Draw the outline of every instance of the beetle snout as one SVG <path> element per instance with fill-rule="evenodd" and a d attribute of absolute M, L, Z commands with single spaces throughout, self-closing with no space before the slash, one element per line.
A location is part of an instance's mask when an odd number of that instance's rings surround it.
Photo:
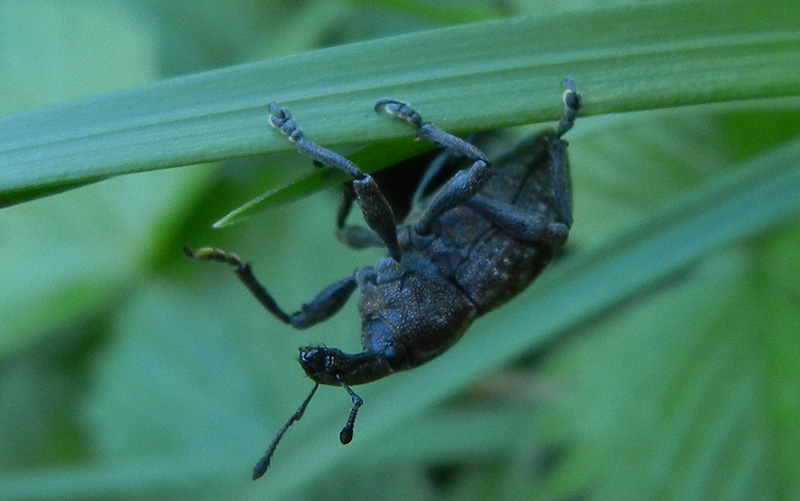
<path fill-rule="evenodd" d="M 313 380 L 321 384 L 332 385 L 338 385 L 340 384 L 337 372 L 339 361 L 346 355 L 338 349 L 324 347 L 303 347 L 299 349 L 299 363 L 308 376 Z"/>

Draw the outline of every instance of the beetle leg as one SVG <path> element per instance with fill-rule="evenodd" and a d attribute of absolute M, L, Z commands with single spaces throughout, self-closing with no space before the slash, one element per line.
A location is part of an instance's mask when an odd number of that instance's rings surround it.
<path fill-rule="evenodd" d="M 478 148 L 466 141 L 442 130 L 427 122 L 423 122 L 421 115 L 408 104 L 394 99 L 384 98 L 376 100 L 375 111 L 384 111 L 391 115 L 404 120 L 417 130 L 417 137 L 437 145 L 459 155 L 475 160 L 486 160 L 485 155 Z"/>
<path fill-rule="evenodd" d="M 572 206 L 571 185 L 569 177 L 569 170 L 566 151 L 568 143 L 560 138 L 572 128 L 581 106 L 581 96 L 576 87 L 575 83 L 570 79 L 565 79 L 564 83 L 567 87 L 563 97 L 565 107 L 563 116 L 557 128 L 556 137 L 548 143 L 554 199 L 563 222 L 569 228 L 572 223 Z"/>
<path fill-rule="evenodd" d="M 571 185 L 566 150 L 569 143 L 559 138 L 551 141 L 548 146 L 552 179 L 553 196 L 563 223 L 569 228 L 572 224 L 572 206 Z"/>
<path fill-rule="evenodd" d="M 465 205 L 491 221 L 510 235 L 521 240 L 531 242 L 540 242 L 559 247 L 565 243 L 569 230 L 569 224 L 563 221 L 549 222 L 534 214 L 519 209 L 519 208 L 491 198 L 478 195 L 468 201 Z"/>
<path fill-rule="evenodd" d="M 418 234 L 425 235 L 429 233 L 433 222 L 446 212 L 464 203 L 474 196 L 488 181 L 491 177 L 492 172 L 488 162 L 478 159 L 469 169 L 459 171 L 450 178 L 444 186 L 437 191 L 424 212 L 416 223 L 414 229 Z"/>
<path fill-rule="evenodd" d="M 431 190 L 431 186 L 442 173 L 454 169 L 457 165 L 460 169 L 463 166 L 456 163 L 464 158 L 457 153 L 449 150 L 444 150 L 434 158 L 424 173 L 416 189 L 412 199 L 412 205 L 419 205 L 425 197 L 429 195 Z M 463 139 L 469 144 L 473 144 L 478 134 L 474 133 Z"/>
<path fill-rule="evenodd" d="M 276 103 L 271 103 L 269 107 L 270 113 L 269 120 L 272 126 L 278 129 L 294 143 L 299 153 L 309 157 L 318 162 L 338 169 L 348 174 L 354 179 L 352 183 L 356 197 L 361 207 L 365 220 L 372 231 L 376 233 L 387 248 L 392 258 L 399 262 L 401 257 L 401 253 L 397 238 L 396 224 L 391 208 L 372 177 L 364 173 L 353 163 L 342 156 L 305 139 L 303 132 L 294 121 L 290 112 L 284 108 L 280 108 Z"/>
<path fill-rule="evenodd" d="M 425 195 L 428 194 L 429 187 L 438 174 L 442 171 L 453 156 L 450 152 L 444 151 L 435 157 L 424 173 L 414 193 L 411 204 L 416 205 L 420 204 Z"/>
<path fill-rule="evenodd" d="M 558 126 L 554 137 L 550 134 L 533 136 L 531 140 L 519 144 L 529 154 L 538 151 L 538 145 L 546 143 L 550 164 L 553 194 L 559 218 L 556 222 L 545 223 L 535 216 L 507 204 L 479 196 L 469 200 L 467 205 L 495 223 L 516 238 L 529 241 L 542 241 L 556 245 L 562 245 L 565 241 L 572 222 L 572 200 L 567 151 L 568 143 L 560 138 L 573 127 L 581 104 L 581 96 L 572 80 L 567 78 L 564 83 L 567 87 L 563 97 L 565 107 L 563 116 Z M 517 156 L 524 152 L 515 151 L 513 155 Z M 533 150 L 534 145 L 537 149 Z"/>
<path fill-rule="evenodd" d="M 423 122 L 420 114 L 405 102 L 384 98 L 378 100 L 375 105 L 376 111 L 383 110 L 391 115 L 404 120 L 417 129 L 417 137 L 435 144 L 453 153 L 474 160 L 473 164 L 468 169 L 458 172 L 439 189 L 424 212 L 416 223 L 414 228 L 416 232 L 423 235 L 429 233 L 433 222 L 443 214 L 467 201 L 481 189 L 491 177 L 491 169 L 488 161 L 483 153 L 477 147 L 458 137 L 441 130 L 427 122 Z"/>
<path fill-rule="evenodd" d="M 567 78 L 562 82 L 567 88 L 563 96 L 563 100 L 565 105 L 564 115 L 559 124 L 557 131 L 557 137 L 560 138 L 573 127 L 575 119 L 576 118 L 581 106 L 581 94 L 577 91 L 577 87 L 572 79 Z"/>
<path fill-rule="evenodd" d="M 369 247 L 379 247 L 384 246 L 384 243 L 377 234 L 370 230 L 361 226 L 353 225 L 346 225 L 345 222 L 356 196 L 351 184 L 342 184 L 342 190 L 343 194 L 336 218 L 336 225 L 335 234 L 338 240 L 349 248 L 358 250 Z"/>
<path fill-rule="evenodd" d="M 547 141 L 551 172 L 553 195 L 560 220 L 546 223 L 539 218 L 510 205 L 485 197 L 477 196 L 468 201 L 467 205 L 502 228 L 511 235 L 522 240 L 543 242 L 559 246 L 565 242 L 572 223 L 572 202 L 567 151 L 568 143 L 561 138 L 573 126 L 581 105 L 581 97 L 573 81 L 567 78 L 564 82 L 567 87 L 563 98 L 565 106 L 564 113 L 556 132 L 556 137 Z"/>
<path fill-rule="evenodd" d="M 206 247 L 193 252 L 188 247 L 184 247 L 184 252 L 189 258 L 202 261 L 212 261 L 224 263 L 233 267 L 237 276 L 263 306 L 273 315 L 281 321 L 298 329 L 306 328 L 326 320 L 339 311 L 356 288 L 355 274 L 347 277 L 331 285 L 319 292 L 315 298 L 303 305 L 300 311 L 289 314 L 279 307 L 276 302 L 261 283 L 254 277 L 250 264 L 242 262 L 240 258 L 234 254 L 220 250 Z"/>

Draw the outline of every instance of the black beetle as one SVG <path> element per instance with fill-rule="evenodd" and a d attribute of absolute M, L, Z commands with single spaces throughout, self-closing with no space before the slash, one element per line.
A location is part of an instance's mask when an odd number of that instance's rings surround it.
<path fill-rule="evenodd" d="M 565 80 L 564 115 L 555 130 L 544 130 L 520 141 L 492 165 L 476 146 L 422 121 L 420 114 L 404 102 L 379 98 L 374 107 L 406 121 L 416 129 L 418 139 L 430 141 L 445 150 L 429 167 L 415 193 L 411 211 L 404 224 L 397 226 L 392 210 L 372 177 L 342 156 L 306 140 L 289 111 L 271 103 L 269 122 L 295 143 L 297 150 L 318 163 L 338 168 L 353 177 L 352 188 L 347 188 L 336 219 L 336 236 L 352 249 L 378 245 L 387 248 L 389 255 L 322 290 L 298 312 L 287 314 L 252 274 L 251 267 L 234 254 L 211 248 L 184 251 L 192 259 L 222 262 L 233 266 L 240 280 L 273 316 L 300 330 L 326 320 L 339 311 L 356 288 L 362 293 L 358 305 L 362 322 L 362 352 L 351 355 L 327 346 L 300 347 L 299 363 L 315 385 L 303 403 L 286 422 L 252 472 L 255 480 L 265 473 L 279 441 L 292 423 L 299 420 L 320 384 L 344 387 L 352 399 L 352 409 L 340 436 L 342 445 L 351 442 L 357 411 L 364 401 L 350 388 L 423 364 L 444 352 L 460 338 L 473 320 L 517 295 L 533 281 L 565 243 L 572 221 L 571 187 L 564 134 L 572 128 L 582 100 L 572 80 Z M 455 158 L 465 165 L 438 188 L 430 189 L 434 179 L 446 162 Z M 369 229 L 344 224 L 353 202 L 358 201 Z"/>

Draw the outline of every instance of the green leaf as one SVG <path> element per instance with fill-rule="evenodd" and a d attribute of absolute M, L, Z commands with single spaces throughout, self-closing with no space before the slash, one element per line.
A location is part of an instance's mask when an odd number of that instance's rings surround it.
<path fill-rule="evenodd" d="M 329 232 L 334 203 L 322 195 L 295 203 L 234 231 L 199 234 L 219 212 L 242 201 L 242 192 L 277 186 L 275 173 L 312 172 L 306 160 L 292 152 L 250 184 L 248 169 L 224 170 L 210 186 L 202 168 L 126 177 L 4 210 L 0 238 L 6 258 L 0 296 L 1 406 L 9 411 L 0 439 L 12 452 L 1 461 L 0 492 L 8 499 L 141 498 L 200 499 L 245 498 L 339 499 L 374 498 L 512 499 L 689 497 L 798 499 L 798 316 L 800 260 L 798 250 L 798 99 L 791 98 L 582 119 L 570 135 L 577 214 L 567 254 L 521 297 L 478 321 L 459 345 L 429 365 L 358 389 L 365 400 L 352 444 L 343 448 L 336 439 L 350 403 L 341 389 L 322 388 L 301 422 L 286 435 L 267 477 L 253 484 L 248 470 L 310 387 L 294 358 L 298 344 L 323 342 L 352 352 L 360 346 L 354 300 L 338 316 L 310 330 L 292 333 L 264 313 L 234 278 L 218 267 L 185 262 L 179 251 L 180 243 L 219 245 L 248 259 L 281 304 L 292 308 L 357 266 L 373 263 L 379 252 L 354 253 L 335 244 Z M 399 83 L 428 119 L 456 133 L 501 123 L 558 117 L 558 81 L 569 60 L 587 100 L 586 116 L 635 105 L 642 108 L 721 100 L 797 94 L 773 82 L 776 71 L 795 84 L 794 67 L 768 42 L 758 57 L 746 49 L 783 36 L 796 44 L 797 7 L 787 2 L 766 5 L 720 2 L 673 6 L 635 6 L 454 28 L 485 31 L 485 41 L 504 39 L 484 27 L 527 22 L 539 47 L 469 43 L 420 48 L 373 63 L 378 70 L 417 78 Z M 132 70 L 127 86 L 170 59 L 184 72 L 265 52 L 338 40 L 329 10 L 347 3 L 303 8 L 303 4 L 246 0 L 222 8 L 206 0 L 187 23 L 183 12 L 197 2 L 135 2 L 111 21 L 106 2 L 80 2 L 90 15 L 59 24 L 72 11 L 66 6 L 36 30 L 0 14 L 3 61 L 14 110 L 56 101 L 46 90 L 103 92 L 122 86 L 113 79 Z M 306 88 L 272 76 L 237 87 L 234 77 L 279 61 L 188 77 L 1 120 L 0 144 L 33 115 L 42 117 L 28 132 L 48 130 L 54 139 L 81 140 L 71 122 L 49 122 L 57 116 L 98 128 L 83 141 L 102 140 L 117 112 L 133 117 L 138 109 L 122 107 L 112 113 L 83 114 L 124 95 L 148 116 L 163 119 L 191 101 L 197 114 L 240 90 L 261 106 L 271 100 L 261 92 L 276 84 L 310 106 L 297 118 L 314 140 L 322 129 L 326 145 L 369 143 L 368 134 L 404 137 L 368 144 L 378 160 L 358 159 L 365 170 L 379 165 L 389 149 L 415 145 L 405 124 L 373 116 L 367 76 L 382 81 L 372 66 L 298 68 L 359 47 L 372 54 L 391 39 L 282 59 Z M 209 144 L 239 145 L 238 133 L 249 131 L 279 150 L 292 148 L 254 107 L 252 124 L 223 138 L 197 133 Z M 442 64 L 467 47 L 483 69 L 492 56 L 500 67 L 495 79 Z M 156 136 L 125 153 L 146 168 L 170 141 Z M 149 105 L 150 91 L 185 88 L 194 77 L 198 93 Z M 461 392 L 472 381 L 502 378 L 510 366 L 526 380 Z M 537 65 L 535 73 L 502 69 L 508 56 L 554 63 Z M 13 192 L 21 200 L 68 186 L 34 182 Z M 109 166 L 114 177 L 118 158 L 86 155 L 65 165 Z M 230 8 L 238 12 L 222 39 L 208 36 L 208 26 L 221 26 Z M 108 46 L 133 51 L 134 59 L 97 58 Z M 281 194 L 293 201 L 316 187 L 289 187 Z M 157 44 L 158 57 L 135 63 L 149 44 Z M 19 39 L 36 48 L 40 38 L 48 51 L 14 50 Z M 327 115 L 338 103 L 362 114 Z M 348 73 L 364 90 L 342 91 Z M 571 46 L 599 59 L 572 60 Z M 172 122 L 175 133 L 192 121 L 189 114 Z M 42 134 L 31 152 L 55 145 Z M 491 87 L 463 88 L 481 76 Z M 1 9 L 4 15 L 24 4 L 8 1 Z M 529 384 L 546 390 L 528 401 Z M 629 94 L 659 84 L 655 95 Z M 0 180 L 15 167 L 0 162 Z M 49 54 L 54 67 L 35 67 Z M 76 62 L 70 45 L 87 55 Z M 253 31 L 236 29 L 244 17 Z M 554 357 L 560 367 L 541 372 Z M 700 49 L 687 58 L 688 43 Z M 209 128 L 228 123 L 225 114 Z M 694 87 L 694 72 L 706 86 Z M 346 141 L 338 133 L 357 131 Z"/>
<path fill-rule="evenodd" d="M 9 205 L 46 192 L 123 174 L 291 149 L 291 144 L 268 127 L 266 105 L 273 100 L 290 107 L 312 140 L 329 146 L 367 142 L 410 135 L 406 126 L 371 112 L 375 98 L 391 96 L 412 102 L 432 121 L 451 131 L 485 129 L 555 119 L 560 112 L 559 83 L 564 77 L 574 77 L 586 97 L 584 115 L 800 94 L 798 4 L 790 0 L 758 4 L 751 2 L 709 2 L 650 4 L 593 11 L 576 11 L 549 17 L 511 18 L 380 39 L 173 79 L 101 96 L 3 118 L 0 123 L 0 205 Z"/>
<path fill-rule="evenodd" d="M 239 222 L 255 213 L 297 201 L 310 194 L 335 184 L 340 184 L 348 180 L 348 176 L 343 172 L 330 168 L 323 168 L 313 173 L 253 199 L 232 211 L 218 221 L 214 223 L 213 227 L 222 228 Z M 400 138 L 381 142 L 367 146 L 354 153 L 349 159 L 358 165 L 364 166 L 363 171 L 369 173 L 392 165 L 408 157 L 431 148 L 431 145 L 418 141 L 414 141 L 409 138 Z"/>
<path fill-rule="evenodd" d="M 288 435 L 279 452 L 281 458 L 261 483 L 244 486 L 231 478 L 230 482 L 254 498 L 266 488 L 276 497 L 283 497 L 307 484 L 309 478 L 319 478 L 352 461 L 356 455 L 373 454 L 387 460 L 386 442 L 387 435 L 408 432 L 423 412 L 535 346 L 602 313 L 612 311 L 690 267 L 699 260 L 753 235 L 753 227 L 766 231 L 800 215 L 800 198 L 793 195 L 800 189 L 800 141 L 793 141 L 722 175 L 651 212 L 644 220 L 601 247 L 567 260 L 546 273 L 527 293 L 498 312 L 480 321 L 463 340 L 435 362 L 360 390 L 369 406 L 363 409 L 356 443 L 344 448 L 334 442 L 342 423 L 312 409 L 343 408 L 343 391 L 322 391 L 298 427 L 306 430 Z M 61 492 L 78 497 L 130 488 L 158 489 L 185 484 L 188 477 L 199 481 L 213 471 L 221 475 L 236 475 L 234 465 L 241 468 L 242 458 L 233 459 L 233 451 L 256 426 L 256 413 L 243 402 L 259 399 L 234 395 L 254 390 L 247 386 L 245 372 L 258 365 L 241 361 L 254 356 L 247 348 L 259 333 L 254 328 L 238 324 L 246 307 L 240 305 L 230 314 L 236 323 L 214 322 L 206 307 L 193 309 L 201 314 L 188 323 L 189 316 L 172 326 L 163 314 L 155 315 L 144 325 L 138 316 L 125 329 L 141 339 L 129 345 L 123 336 L 123 348 L 102 367 L 109 374 L 94 403 L 105 431 L 106 441 L 121 452 L 132 444 L 148 453 L 92 469 L 85 466 L 69 475 L 70 484 L 64 486 L 65 471 L 57 470 L 36 479 L 26 475 L 8 476 L 0 485 L 7 492 L 20 496 L 46 495 L 58 486 Z M 195 427 L 200 420 L 178 411 L 183 408 L 212 409 L 209 423 L 227 423 L 212 442 L 203 441 L 197 428 L 171 437 L 175 444 L 158 439 L 159 429 Z M 187 400 L 165 416 L 154 416 L 145 411 L 132 416 L 142 392 L 168 406 L 174 397 Z M 167 292 L 147 296 L 156 309 L 133 307 L 142 311 L 185 311 L 176 304 L 192 296 Z M 277 360 L 278 366 L 259 367 L 267 372 L 274 396 L 287 395 L 279 389 L 287 384 L 296 392 L 303 382 L 281 380 L 280 375 L 291 366 Z M 193 337 L 188 346 L 177 337 L 189 324 L 215 332 L 215 338 Z M 193 374 L 206 359 L 216 361 L 208 373 Z M 132 419 L 125 430 L 117 429 L 122 415 Z M 219 291 L 215 288 L 207 299 L 213 301 Z M 207 392 L 219 392 L 219 402 Z M 245 337 L 229 337 L 231 330 Z M 196 453 L 180 453 L 183 446 Z M 190 371 L 178 374 L 169 367 Z M 145 459 L 160 451 L 157 460 Z M 230 414 L 233 405 L 244 408 Z"/>
<path fill-rule="evenodd" d="M 126 286 L 141 279 L 165 241 L 183 222 L 183 215 L 172 208 L 188 204 L 202 191 L 209 169 L 197 169 L 118 178 L 66 194 L 3 210 L 0 217 L 0 248 L 8 258 L 0 268 L 0 318 L 0 359 L 23 349 L 59 329 L 71 330 L 109 306 Z M 157 63 L 151 42 L 146 34 L 132 28 L 132 16 L 119 4 L 57 3 L 39 8 L 33 4 L 6 2 L 0 5 L 0 30 L 3 56 L 0 60 L 0 72 L 5 76 L 0 107 L 9 109 L 60 99 L 71 99 L 81 92 L 102 92 L 150 79 Z M 32 188 L 25 196 L 36 196 L 53 187 L 43 185 Z M 92 25 L 87 31 L 96 47 L 82 42 L 81 29 Z M 13 165 L 0 163 L 0 173 L 6 173 Z M 0 128 L 0 138 L 16 132 Z M 151 223 L 155 217 L 162 217 L 158 226 Z"/>

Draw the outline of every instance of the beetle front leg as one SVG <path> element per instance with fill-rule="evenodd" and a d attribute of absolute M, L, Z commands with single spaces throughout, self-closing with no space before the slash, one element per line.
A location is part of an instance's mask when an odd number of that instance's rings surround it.
<path fill-rule="evenodd" d="M 403 102 L 391 99 L 384 98 L 378 100 L 375 105 L 376 111 L 383 110 L 391 115 L 404 120 L 417 129 L 417 137 L 435 144 L 455 154 L 474 160 L 474 162 L 468 169 L 458 172 L 439 189 L 424 212 L 416 223 L 414 228 L 416 232 L 423 235 L 430 233 L 433 222 L 446 212 L 464 203 L 477 193 L 488 181 L 491 177 L 492 172 L 488 161 L 483 153 L 477 147 L 462 139 L 446 132 L 427 122 L 423 122 L 420 114 L 409 105 Z"/>
<path fill-rule="evenodd" d="M 294 121 L 290 112 L 284 108 L 279 107 L 276 103 L 271 103 L 269 107 L 270 114 L 269 118 L 270 124 L 289 138 L 295 145 L 299 153 L 309 157 L 322 164 L 336 168 L 348 174 L 354 179 L 352 183 L 357 199 L 361 207 L 364 218 L 371 230 L 376 233 L 387 248 L 391 257 L 399 262 L 401 258 L 401 252 L 397 238 L 396 225 L 393 213 L 387 201 L 381 192 L 377 184 L 371 176 L 362 172 L 356 165 L 345 158 L 304 138 L 304 133 Z"/>
<path fill-rule="evenodd" d="M 202 261 L 212 261 L 227 264 L 233 267 L 237 276 L 264 308 L 281 321 L 298 329 L 304 329 L 328 319 L 340 310 L 356 288 L 355 274 L 347 277 L 331 285 L 319 292 L 313 300 L 303 305 L 300 311 L 289 314 L 279 307 L 276 302 L 261 283 L 256 279 L 249 264 L 242 262 L 240 258 L 234 254 L 220 250 L 206 247 L 193 252 L 187 247 L 183 247 L 184 253 L 191 259 Z"/>

